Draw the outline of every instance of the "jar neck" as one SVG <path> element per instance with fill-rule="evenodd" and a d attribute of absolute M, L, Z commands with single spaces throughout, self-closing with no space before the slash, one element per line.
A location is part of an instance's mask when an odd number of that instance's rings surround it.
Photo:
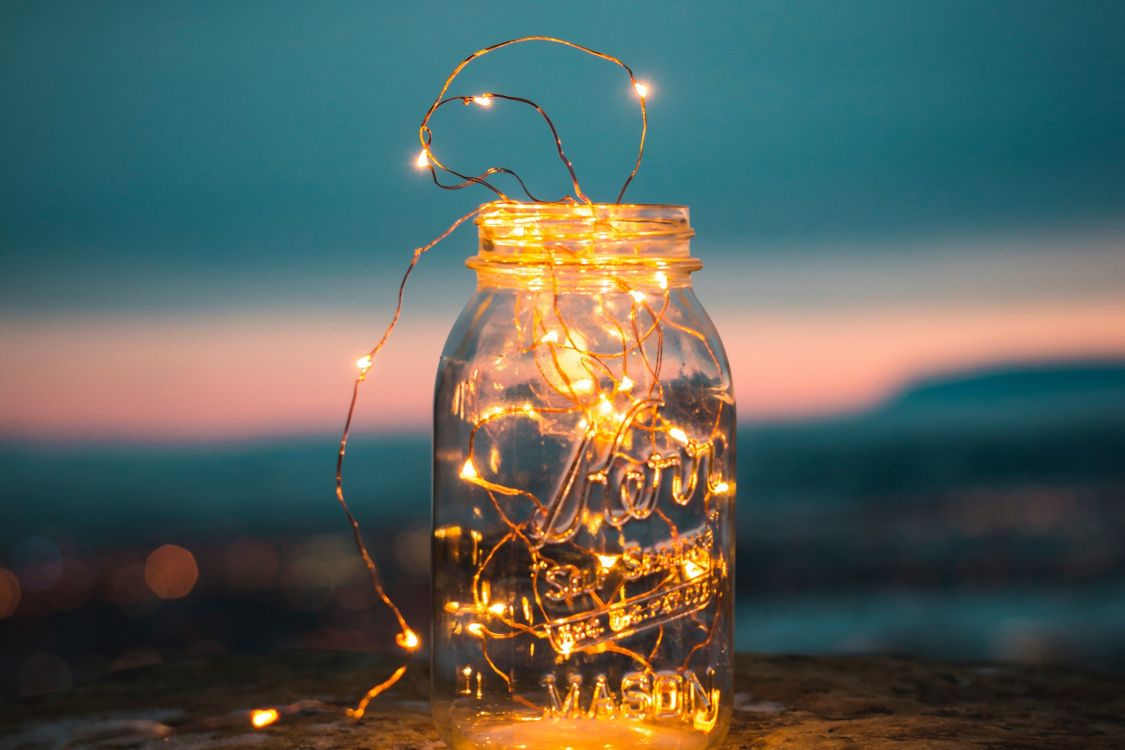
<path fill-rule="evenodd" d="M 666 289 L 691 287 L 691 272 L 702 266 L 698 261 L 693 261 L 693 267 L 684 268 L 688 264 L 639 266 L 616 266 L 608 268 L 589 266 L 583 267 L 543 264 L 502 264 L 493 262 L 479 263 L 476 258 L 470 258 L 466 264 L 477 272 L 478 289 L 522 289 L 530 291 L 551 290 L 600 293 L 635 290 L 658 293 Z"/>
<path fill-rule="evenodd" d="M 548 288 L 601 291 L 637 289 L 644 290 L 690 286 L 690 274 L 703 265 L 690 255 L 690 239 L 694 235 L 689 223 L 687 207 L 655 204 L 561 204 L 498 202 L 483 205 L 477 219 L 480 241 L 478 254 L 467 261 L 467 265 L 477 271 L 479 286 L 538 289 Z"/>

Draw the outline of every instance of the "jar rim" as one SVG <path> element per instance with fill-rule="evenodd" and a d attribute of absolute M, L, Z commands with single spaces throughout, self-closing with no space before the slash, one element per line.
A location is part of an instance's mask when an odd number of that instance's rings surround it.
<path fill-rule="evenodd" d="M 596 243 L 649 239 L 687 240 L 693 236 L 688 206 L 676 204 L 614 203 L 545 203 L 510 201 L 495 201 L 482 205 L 475 221 L 482 242 L 590 241 Z"/>

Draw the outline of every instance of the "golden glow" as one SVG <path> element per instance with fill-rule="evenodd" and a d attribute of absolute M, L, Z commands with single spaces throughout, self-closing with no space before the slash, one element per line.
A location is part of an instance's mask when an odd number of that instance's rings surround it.
<path fill-rule="evenodd" d="M 596 555 L 599 561 L 600 567 L 604 570 L 610 570 L 615 566 L 620 557 L 618 554 L 602 554 L 600 553 Z"/>
<path fill-rule="evenodd" d="M 501 438 L 509 425 L 521 420 L 532 440 L 536 431 L 558 443 L 580 437 L 592 452 L 605 450 L 611 457 L 633 460 L 628 476 L 641 492 L 643 483 L 667 476 L 674 501 L 683 506 L 696 494 L 700 449 L 683 428 L 670 425 L 667 419 L 680 406 L 670 401 L 668 412 L 662 412 L 666 397 L 661 372 L 665 331 L 675 327 L 703 340 L 702 334 L 672 320 L 665 329 L 665 312 L 669 307 L 669 274 L 639 264 L 626 275 L 611 269 L 595 268 L 606 280 L 596 313 L 612 325 L 599 322 L 594 330 L 583 330 L 562 311 L 558 279 L 529 273 L 520 288 L 540 300 L 554 293 L 553 312 L 540 313 L 533 304 L 528 318 L 517 316 L 512 335 L 543 379 L 528 390 L 515 389 L 522 371 L 509 378 L 488 378 L 487 363 L 459 384 L 452 414 L 472 426 L 466 445 L 453 448 L 450 471 L 456 470 L 456 458 L 465 457 L 458 476 L 473 483 L 466 508 L 478 503 L 487 510 L 488 498 L 511 530 L 502 539 L 491 526 L 483 532 L 455 526 L 434 530 L 440 546 L 456 560 L 469 559 L 467 534 L 472 540 L 472 592 L 457 589 L 458 601 L 444 602 L 446 635 L 465 633 L 481 640 L 470 644 L 477 653 L 468 666 L 459 658 L 455 668 L 465 676 L 465 695 L 470 695 L 474 672 L 477 699 L 496 682 L 494 675 L 506 681 L 510 697 L 525 706 L 529 702 L 515 690 L 513 667 L 501 657 L 517 650 L 495 648 L 490 656 L 489 644 L 530 634 L 562 665 L 572 653 L 590 654 L 620 653 L 631 657 L 650 675 L 667 664 L 668 652 L 659 652 L 665 639 L 663 624 L 655 646 L 635 654 L 615 634 L 596 642 L 574 622 L 560 618 L 541 598 L 537 587 L 531 600 L 505 576 L 496 576 L 490 561 L 511 559 L 509 544 L 527 543 L 529 554 L 516 558 L 530 563 L 533 580 L 542 581 L 558 571 L 528 538 L 545 509 L 542 500 L 510 478 L 525 469 L 506 455 Z M 618 205 L 639 167 L 647 128 L 646 98 L 651 91 L 620 60 L 565 41 L 547 37 L 525 37 L 479 50 L 456 67 L 423 120 L 419 132 L 422 148 L 415 160 L 416 167 L 430 170 L 437 186 L 451 189 L 476 184 L 493 190 L 502 201 L 508 198 L 486 179 L 500 172 L 524 183 L 510 169 L 493 167 L 475 178 L 446 167 L 433 149 L 433 134 L 428 123 L 435 110 L 449 102 L 490 108 L 496 98 L 532 106 L 549 126 L 560 158 L 571 176 L 573 192 L 555 204 L 587 221 L 593 213 L 552 121 L 534 101 L 488 91 L 474 96 L 446 96 L 453 79 L 475 58 L 517 42 L 544 41 L 561 44 L 622 66 L 641 101 L 641 140 L 635 165 L 617 197 Z M 577 539 L 571 543 L 583 556 L 581 569 L 568 565 L 565 599 L 583 597 L 582 587 L 588 585 L 591 599 L 618 608 L 627 603 L 623 579 L 634 570 L 632 552 L 624 552 L 625 535 L 619 532 L 623 553 L 594 552 L 614 548 L 613 536 L 625 519 L 606 513 L 582 513 L 581 521 L 599 541 L 584 546 Z M 421 648 L 421 641 L 382 588 L 381 577 L 361 537 L 359 527 L 343 499 L 341 467 L 359 386 L 398 321 L 402 308 L 402 290 L 419 257 L 468 219 L 479 214 L 482 231 L 492 203 L 462 217 L 433 242 L 416 249 L 399 288 L 399 300 L 381 341 L 355 363 L 360 369 L 340 444 L 337 468 L 337 496 L 355 531 L 355 538 L 377 594 L 400 622 L 396 643 L 408 652 Z M 528 222 L 511 230 L 519 247 L 552 247 L 540 234 L 540 228 Z M 362 716 L 368 702 L 402 677 L 405 665 L 383 683 L 371 689 L 357 708 L 347 710 L 355 718 Z M 707 437 L 707 425 L 693 421 L 684 423 L 710 450 L 723 423 L 718 417 Z M 711 569 L 700 557 L 682 562 L 682 576 L 690 581 Z M 616 715 L 615 696 L 603 691 L 592 717 Z M 530 502 L 530 523 L 509 521 L 507 505 Z M 613 239 L 614 226 L 609 222 L 591 231 L 591 243 Z M 583 264 L 583 274 L 600 263 L 582 252 L 572 262 Z M 657 509 L 675 540 L 680 516 L 668 517 Z M 607 581 L 616 587 L 602 601 L 594 589 Z M 686 451 L 668 453 L 668 438 L 689 447 Z M 464 181 L 454 186 L 438 181 L 452 175 Z M 668 580 L 676 583 L 675 563 L 667 564 Z M 485 461 L 487 480 L 476 468 L 474 459 Z M 681 584 L 692 593 L 703 589 L 699 583 Z M 582 464 L 573 462 L 579 481 L 592 481 L 578 472 Z M 494 405 L 481 404 L 481 395 L 494 397 Z M 631 625 L 639 615 L 630 614 L 620 620 Z M 490 602 L 492 579 L 498 601 Z M 705 475 L 717 480 L 722 474 L 706 470 Z M 474 439 L 480 429 L 482 437 L 474 453 Z M 646 735 L 654 730 L 642 726 L 637 731 Z M 606 335 L 619 341 L 606 347 Z M 480 507 L 472 507 L 477 519 L 482 517 Z M 695 648 L 709 644 L 712 633 Z M 526 653 L 536 654 L 534 640 Z M 532 203 L 540 202 L 524 187 Z M 725 482 L 710 485 L 715 493 Z M 629 288 L 635 283 L 649 293 Z M 619 293 L 629 293 L 633 306 Z M 640 513 L 640 506 L 624 508 Z M 667 262 L 654 268 L 672 268 Z"/>
<path fill-rule="evenodd" d="M 277 722 L 280 717 L 278 710 L 274 708 L 256 709 L 251 712 L 250 720 L 252 725 L 256 728 L 261 729 Z"/>
<path fill-rule="evenodd" d="M 395 640 L 400 647 L 408 651 L 412 651 L 416 650 L 420 647 L 421 643 L 419 638 L 413 630 L 408 629 L 396 635 Z"/>
<path fill-rule="evenodd" d="M 724 481 L 720 481 L 720 482 L 716 484 L 712 490 L 713 494 L 727 494 L 730 490 L 730 486 L 728 482 Z"/>
<path fill-rule="evenodd" d="M 705 572 L 705 568 L 692 561 L 688 560 L 683 563 L 684 575 L 690 580 L 695 579 L 702 575 Z"/>
<path fill-rule="evenodd" d="M 604 416 L 608 416 L 613 413 L 613 407 L 604 394 L 599 394 L 598 412 Z"/>

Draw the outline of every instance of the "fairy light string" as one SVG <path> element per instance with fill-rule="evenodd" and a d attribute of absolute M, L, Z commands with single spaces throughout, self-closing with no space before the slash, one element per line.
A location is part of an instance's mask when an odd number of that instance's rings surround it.
<path fill-rule="evenodd" d="M 416 164 L 428 168 L 436 184 L 445 189 L 458 189 L 476 184 L 490 189 L 500 198 L 507 199 L 506 195 L 487 181 L 487 177 L 502 173 L 515 177 L 531 200 L 538 202 L 515 171 L 504 167 L 493 167 L 478 176 L 468 176 L 444 165 L 434 154 L 431 146 L 433 134 L 428 122 L 438 109 L 453 102 L 488 107 L 495 98 L 518 103 L 534 108 L 547 124 L 555 142 L 558 155 L 568 171 L 574 192 L 574 199 L 590 203 L 580 186 L 573 164 L 566 154 L 556 127 L 542 107 L 527 98 L 492 92 L 471 96 L 445 97 L 453 81 L 473 60 L 513 44 L 535 41 L 560 44 L 613 63 L 625 69 L 641 100 L 642 128 L 636 163 L 618 194 L 618 203 L 639 169 L 643 154 L 647 123 L 644 86 L 638 83 L 631 68 L 615 57 L 560 39 L 542 36 L 529 36 L 503 42 L 481 49 L 458 64 L 445 81 L 437 97 L 424 116 L 419 131 L 422 149 Z M 336 496 L 352 529 L 354 539 L 378 599 L 391 611 L 401 629 L 395 643 L 408 651 L 418 650 L 422 640 L 408 624 L 399 608 L 386 592 L 379 568 L 363 539 L 359 522 L 347 503 L 344 490 L 343 470 L 347 446 L 362 384 L 397 325 L 402 313 L 406 285 L 420 258 L 479 212 L 479 207 L 460 217 L 432 241 L 415 249 L 399 284 L 392 318 L 378 342 L 364 355 L 357 360 L 359 371 L 354 383 L 337 454 L 336 475 Z M 437 176 L 437 169 L 461 179 L 460 183 L 450 185 L 441 183 Z"/>
<path fill-rule="evenodd" d="M 540 402 L 490 408 L 473 420 L 460 479 L 483 490 L 507 532 L 479 556 L 475 537 L 471 604 L 446 603 L 446 610 L 460 614 L 463 606 L 478 617 L 466 623 L 463 631 L 479 640 L 482 659 L 505 684 L 514 701 L 536 707 L 514 689 L 511 676 L 494 661 L 487 643 L 525 636 L 546 642 L 565 660 L 572 650 L 622 653 L 648 674 L 664 642 L 664 625 L 660 625 L 654 645 L 643 654 L 609 640 L 590 647 L 568 642 L 553 631 L 549 605 L 540 593 L 539 576 L 555 562 L 546 545 L 558 545 L 590 557 L 606 572 L 618 564 L 621 554 L 608 552 L 607 534 L 617 534 L 617 547 L 624 547 L 623 524 L 629 514 L 639 518 L 644 509 L 625 506 L 620 517 L 606 515 L 599 549 L 580 547 L 573 539 L 584 521 L 578 514 L 563 524 L 566 508 L 554 507 L 527 490 L 487 478 L 473 453 L 479 431 L 498 421 L 511 418 L 556 419 L 569 415 L 580 416 L 580 457 L 588 444 L 610 446 L 610 460 L 624 456 L 621 446 L 633 439 L 630 430 L 646 435 L 654 455 L 658 455 L 658 434 L 683 446 L 687 460 L 666 463 L 674 472 L 671 482 L 674 500 L 683 505 L 699 490 L 698 475 L 703 473 L 702 501 L 707 509 L 714 496 L 731 493 L 730 483 L 714 470 L 715 450 L 723 444 L 721 403 L 709 436 L 691 436 L 661 415 L 665 324 L 701 341 L 718 370 L 720 361 L 702 333 L 669 318 L 671 292 L 664 269 L 651 274 L 638 286 L 629 274 L 616 275 L 603 293 L 627 295 L 629 309 L 621 320 L 602 301 L 599 315 L 604 329 L 617 344 L 604 351 L 591 349 L 582 333 L 569 321 L 560 302 L 560 274 L 573 259 L 565 243 L 553 243 L 547 238 L 542 243 L 550 288 L 532 288 L 549 296 L 549 305 L 516 306 L 513 323 L 521 351 L 532 352 L 541 380 Z M 642 163 L 647 132 L 647 88 L 619 58 L 561 39 L 545 36 L 527 36 L 494 44 L 469 55 L 454 68 L 421 121 L 416 167 L 428 170 L 435 185 L 451 191 L 479 185 L 499 198 L 462 216 L 429 243 L 415 249 L 400 282 L 392 318 L 377 343 L 355 362 L 358 368 L 339 445 L 336 468 L 336 497 L 346 516 L 378 600 L 391 612 L 399 626 L 395 643 L 409 653 L 418 650 L 423 643 L 386 590 L 378 565 L 365 543 L 360 526 L 345 497 L 343 475 L 346 452 L 361 387 L 401 318 L 406 285 L 421 257 L 470 219 L 504 213 L 506 203 L 517 203 L 489 180 L 498 174 L 513 177 L 532 204 L 567 204 L 597 226 L 597 207 L 584 191 L 553 120 L 537 102 L 525 97 L 490 91 L 472 95 L 447 95 L 452 83 L 474 60 L 512 45 L 533 42 L 561 45 L 619 66 L 627 75 L 640 104 L 641 126 L 636 158 L 615 199 L 619 205 Z M 449 104 L 488 108 L 498 101 L 533 108 L 547 126 L 573 191 L 552 203 L 538 200 L 514 169 L 496 166 L 474 176 L 452 168 L 435 155 L 431 117 Z M 487 570 L 501 550 L 512 544 L 522 546 L 531 560 L 532 598 L 515 603 L 490 602 Z M 407 669 L 403 664 L 390 678 L 372 688 L 348 715 L 358 719 L 373 698 L 396 682 Z M 624 580 L 606 597 L 589 592 L 600 608 L 625 599 Z M 511 517 L 512 503 L 531 503 L 531 524 Z M 653 509 L 675 539 L 680 534 L 673 520 L 658 508 Z M 579 479 L 580 466 L 568 466 L 566 483 Z M 684 664 L 714 636 L 714 622 L 706 640 L 691 650 Z M 626 476 L 633 482 L 646 467 L 637 464 Z M 680 572 L 668 569 L 664 579 L 671 582 Z M 444 183 L 439 175 L 450 175 L 458 182 Z"/>
<path fill-rule="evenodd" d="M 493 168 L 476 177 L 470 177 L 454 171 L 437 158 L 432 149 L 433 134 L 428 122 L 438 109 L 453 101 L 459 101 L 467 105 L 490 106 L 492 98 L 501 98 L 522 103 L 535 108 L 547 123 L 553 135 L 559 156 L 569 171 L 575 193 L 572 199 L 592 203 L 582 192 L 572 164 L 565 155 L 559 134 L 552 121 L 538 104 L 528 99 L 489 92 L 473 96 L 445 97 L 454 80 L 474 61 L 491 53 L 513 45 L 531 42 L 540 42 L 561 45 L 614 64 L 625 71 L 640 102 L 641 128 L 637 154 L 633 167 L 619 191 L 614 203 L 621 203 L 629 186 L 639 170 L 643 158 L 647 131 L 647 103 L 648 87 L 637 80 L 632 69 L 618 58 L 566 40 L 549 36 L 531 35 L 501 42 L 476 51 L 460 62 L 446 79 L 440 91 L 423 118 L 419 128 L 419 139 L 422 149 L 416 160 L 417 166 L 430 169 L 435 183 L 442 187 L 436 176 L 436 169 L 490 189 L 502 200 L 507 198 L 504 193 L 487 181 L 487 177 L 502 171 L 511 175 L 511 170 Z"/>

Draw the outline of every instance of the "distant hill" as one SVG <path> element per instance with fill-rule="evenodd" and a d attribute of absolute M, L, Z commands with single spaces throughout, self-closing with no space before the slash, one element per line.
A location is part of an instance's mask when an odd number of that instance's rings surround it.
<path fill-rule="evenodd" d="M 918 381 L 873 410 L 834 418 L 772 424 L 752 422 L 739 429 L 740 496 L 752 499 L 754 524 L 797 508 L 850 507 L 856 503 L 923 502 L 964 487 L 1011 487 L 1029 485 L 1116 487 L 1125 482 L 1125 361 L 1034 364 L 947 375 Z M 35 530 L 69 523 L 71 536 L 88 541 L 165 536 L 169 528 L 183 534 L 213 535 L 335 532 L 342 517 L 333 495 L 335 435 L 263 441 L 182 446 L 0 442 L 0 547 Z M 397 528 L 407 522 L 425 523 L 429 513 L 430 437 L 424 435 L 358 436 L 351 445 L 348 484 L 354 506 L 371 528 Z"/>
<path fill-rule="evenodd" d="M 942 405 L 960 404 L 985 405 L 999 400 L 1010 401 L 1065 397 L 1103 398 L 1112 395 L 1125 398 L 1125 360 L 1103 360 L 1099 361 L 1067 361 L 1009 365 L 929 377 L 911 384 L 889 400 L 888 407 L 899 408 L 931 404 Z"/>
<path fill-rule="evenodd" d="M 914 382 L 871 410 L 826 419 L 745 426 L 740 432 L 740 486 L 769 501 L 761 505 L 763 510 L 797 504 L 873 502 L 878 498 L 932 497 L 967 487 L 1009 488 L 1028 485 L 1118 487 L 1125 479 L 1125 361 L 1072 361 L 1008 366 L 931 377 Z"/>
<path fill-rule="evenodd" d="M 998 366 L 972 371 L 935 375 L 911 383 L 874 410 L 872 416 L 887 418 L 963 419 L 986 420 L 1047 421 L 1125 417 L 1125 360 L 1090 360 L 1080 361 L 1040 362 Z"/>

